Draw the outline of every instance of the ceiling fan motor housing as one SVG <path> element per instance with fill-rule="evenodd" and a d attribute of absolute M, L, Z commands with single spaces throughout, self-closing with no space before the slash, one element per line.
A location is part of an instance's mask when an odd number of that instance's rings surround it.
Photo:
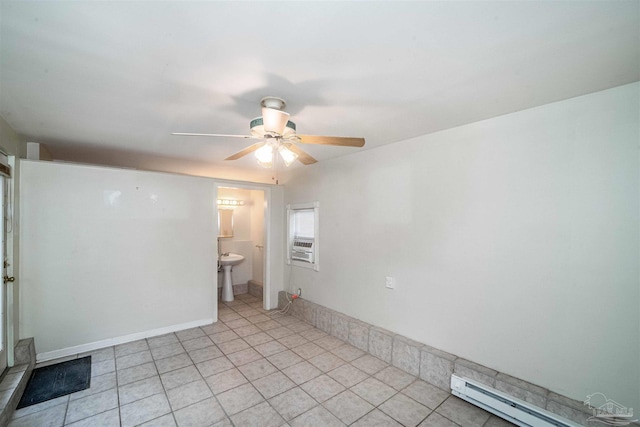
<path fill-rule="evenodd" d="M 276 97 L 272 96 L 268 96 L 261 99 L 261 107 L 269 108 L 279 110 L 283 110 L 286 106 L 286 102 L 281 98 Z"/>
<path fill-rule="evenodd" d="M 263 119 L 262 117 L 258 117 L 251 120 L 250 124 L 251 134 L 254 136 L 263 137 L 265 134 Z M 296 127 L 295 123 L 291 121 L 287 121 L 285 129 L 282 135 L 284 137 L 296 134 Z"/>

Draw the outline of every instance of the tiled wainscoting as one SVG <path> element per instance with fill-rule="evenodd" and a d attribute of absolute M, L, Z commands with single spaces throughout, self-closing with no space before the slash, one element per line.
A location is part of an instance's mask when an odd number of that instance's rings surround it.
<path fill-rule="evenodd" d="M 257 281 L 253 280 L 249 280 L 248 283 L 248 293 L 253 296 L 261 300 L 263 299 L 263 284 Z"/>
<path fill-rule="evenodd" d="M 384 361 L 445 391 L 450 392 L 450 378 L 453 373 L 472 379 L 583 425 L 587 425 L 587 418 L 593 415 L 583 403 L 552 392 L 544 388 L 494 370 L 377 327 L 332 310 L 304 299 L 297 299 L 292 304 L 288 313 L 343 341 Z M 288 295 L 282 290 L 279 294 L 279 307 L 283 309 L 288 303 Z"/>

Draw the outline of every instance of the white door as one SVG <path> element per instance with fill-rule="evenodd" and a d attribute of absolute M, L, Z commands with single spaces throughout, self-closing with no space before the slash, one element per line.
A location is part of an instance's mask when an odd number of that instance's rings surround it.
<path fill-rule="evenodd" d="M 0 300 L 0 372 L 4 371 L 7 365 L 7 315 L 7 288 L 6 284 L 13 281 L 13 277 L 8 277 L 7 272 L 8 261 L 7 256 L 7 240 L 6 236 L 7 228 L 7 224 L 8 178 L 0 173 L 0 199 L 2 203 L 2 209 L 0 225 L 0 234 L 1 238 L 0 249 L 0 259 L 2 263 L 2 272 L 3 284 L 1 285 Z"/>
<path fill-rule="evenodd" d="M 8 360 L 9 365 L 13 367 L 13 335 L 11 330 L 13 323 L 13 287 L 14 277 L 12 277 L 13 269 L 13 252 L 11 247 L 13 227 L 12 228 L 13 184 L 11 177 L 11 170 L 15 160 L 14 156 L 8 159 L 4 154 L 0 154 L 0 243 L 0 261 L 2 265 L 0 291 L 0 372 L 6 370 Z"/>

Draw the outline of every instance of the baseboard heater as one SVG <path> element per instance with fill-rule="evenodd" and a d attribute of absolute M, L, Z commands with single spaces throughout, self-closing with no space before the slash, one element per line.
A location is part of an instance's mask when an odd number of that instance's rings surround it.
<path fill-rule="evenodd" d="M 451 384 L 452 394 L 521 427 L 549 427 L 553 426 L 560 427 L 580 427 L 580 425 L 536 406 L 511 396 L 473 380 L 453 375 L 451 377 Z"/>

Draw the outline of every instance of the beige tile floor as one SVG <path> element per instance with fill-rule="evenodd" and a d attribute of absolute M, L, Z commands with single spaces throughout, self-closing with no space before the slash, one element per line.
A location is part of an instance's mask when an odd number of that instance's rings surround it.
<path fill-rule="evenodd" d="M 261 301 L 249 294 L 237 296 L 236 301 L 219 305 L 219 321 L 214 324 L 107 348 L 92 352 L 92 381 L 89 389 L 16 411 L 9 426 L 25 426 L 202 426 L 322 426 L 476 426 L 495 427 L 512 425 L 496 417 L 353 347 L 293 317 L 263 310 Z"/>

